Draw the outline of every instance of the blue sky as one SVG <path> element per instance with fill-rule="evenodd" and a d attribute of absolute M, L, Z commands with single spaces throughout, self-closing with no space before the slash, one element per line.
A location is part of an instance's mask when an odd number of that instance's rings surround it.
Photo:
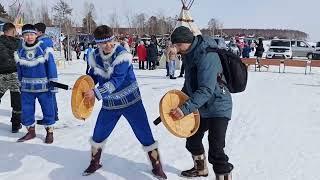
<path fill-rule="evenodd" d="M 300 30 L 307 32 L 310 36 L 310 39 L 314 41 L 320 41 L 320 28 L 319 13 L 318 13 L 320 6 L 320 0 L 264 0 L 225 0 L 221 1 L 217 0 L 195 0 L 193 7 L 191 9 L 191 14 L 199 27 L 206 27 L 209 19 L 216 18 L 222 22 L 226 28 L 286 28 Z M 109 19 L 108 16 L 116 10 L 121 20 L 121 24 L 126 25 L 125 15 L 127 12 L 136 13 L 146 13 L 147 15 L 151 15 L 160 13 L 167 15 L 174 16 L 180 12 L 181 4 L 180 0 L 90 0 L 66 0 L 74 9 L 74 18 L 83 16 L 84 3 L 85 1 L 94 3 L 97 13 L 97 23 L 108 23 Z M 59 0 L 24 0 L 27 1 L 34 1 L 34 4 L 44 2 L 51 6 Z M 8 4 L 11 0 L 0 0 L 1 3 Z"/>

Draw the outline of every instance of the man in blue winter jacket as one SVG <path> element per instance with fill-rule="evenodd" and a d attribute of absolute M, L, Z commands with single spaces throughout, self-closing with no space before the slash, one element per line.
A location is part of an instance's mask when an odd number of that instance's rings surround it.
<path fill-rule="evenodd" d="M 42 41 L 43 43 L 42 47 L 44 47 L 44 50 L 48 48 L 50 48 L 53 52 L 53 42 L 51 38 L 47 35 L 45 34 L 46 30 L 46 25 L 43 23 L 38 23 L 34 25 L 36 29 L 38 38 L 37 36 L 38 41 Z M 58 108 L 57 104 L 56 95 L 57 91 L 55 91 L 53 95 L 53 100 L 55 112 L 55 120 L 57 121 L 59 120 L 58 115 Z M 43 120 L 37 120 L 37 124 L 43 125 Z"/>
<path fill-rule="evenodd" d="M 229 158 L 224 152 L 226 132 L 229 120 L 231 119 L 232 107 L 232 99 L 230 93 L 225 85 L 217 81 L 217 77 L 222 75 L 222 66 L 218 54 L 214 52 L 207 52 L 207 47 L 216 48 L 217 46 L 216 42 L 210 37 L 197 36 L 195 37 L 189 28 L 181 26 L 175 29 L 171 36 L 171 40 L 177 50 L 183 57 L 185 68 L 185 81 L 182 91 L 190 97 L 183 105 L 171 111 L 171 116 L 175 119 L 181 119 L 185 116 L 199 109 L 201 119 L 200 123 L 200 127 L 196 134 L 186 139 L 186 148 L 192 155 L 194 162 L 194 166 L 191 170 L 182 171 L 181 175 L 185 177 L 204 177 L 208 176 L 208 169 L 206 163 L 205 151 L 202 142 L 203 137 L 206 131 L 209 131 L 208 135 L 209 147 L 208 159 L 211 164 L 216 175 L 216 179 L 231 180 L 231 172 L 233 169 L 233 165 L 228 162 Z"/>

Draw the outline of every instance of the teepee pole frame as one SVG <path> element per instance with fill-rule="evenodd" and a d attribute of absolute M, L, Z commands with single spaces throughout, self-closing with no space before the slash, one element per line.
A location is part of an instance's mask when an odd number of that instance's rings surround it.
<path fill-rule="evenodd" d="M 191 1 L 185 0 L 181 0 L 181 1 L 183 5 L 183 9 L 188 10 L 191 8 L 194 2 L 194 0 L 189 0 Z"/>

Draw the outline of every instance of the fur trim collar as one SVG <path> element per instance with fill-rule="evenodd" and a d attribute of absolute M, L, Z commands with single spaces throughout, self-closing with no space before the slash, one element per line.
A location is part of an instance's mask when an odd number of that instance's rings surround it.
<path fill-rule="evenodd" d="M 49 47 L 47 47 L 45 51 L 45 57 L 44 55 L 45 60 L 47 60 L 48 62 L 50 54 L 53 56 L 54 52 L 53 48 Z"/>
<path fill-rule="evenodd" d="M 88 62 L 90 67 L 93 68 L 95 76 L 96 75 L 98 75 L 106 79 L 109 79 L 113 73 L 114 69 L 115 66 L 124 62 L 128 62 L 130 66 L 131 65 L 133 56 L 129 53 L 124 50 L 125 51 L 120 52 L 118 56 L 116 58 L 112 63 L 112 64 L 108 64 L 110 62 L 109 61 L 103 62 L 106 63 L 109 65 L 108 66 L 107 69 L 104 68 L 98 65 L 97 65 L 94 52 L 91 52 L 89 56 Z"/>
<path fill-rule="evenodd" d="M 17 52 L 14 53 L 14 58 L 16 62 L 17 64 L 18 62 L 21 66 L 25 66 L 32 67 L 36 66 L 41 63 L 43 63 L 47 60 L 42 56 L 40 56 L 31 60 L 28 60 L 20 58 Z"/>
<path fill-rule="evenodd" d="M 49 47 L 45 50 L 45 53 L 43 57 L 43 55 L 38 57 L 31 60 L 28 60 L 24 58 L 20 58 L 18 52 L 16 52 L 14 53 L 14 57 L 15 61 L 21 65 L 28 66 L 28 67 L 32 67 L 36 66 L 41 63 L 45 63 L 45 61 L 48 61 L 51 53 L 52 57 L 54 52 L 53 48 Z M 40 45 L 39 43 L 36 44 Z M 35 47 L 34 45 L 33 47 Z"/>
<path fill-rule="evenodd" d="M 104 60 L 106 60 L 110 59 L 115 52 L 117 48 L 119 45 L 120 44 L 115 44 L 114 48 L 113 48 L 112 52 L 106 55 L 104 53 L 102 49 L 101 48 L 97 48 L 99 49 L 99 53 L 100 57 Z"/>
<path fill-rule="evenodd" d="M 42 44 L 42 41 L 38 41 L 34 46 L 30 47 L 26 46 L 26 42 L 24 41 L 22 44 L 23 49 L 27 50 L 27 51 L 36 49 L 38 47 Z"/>

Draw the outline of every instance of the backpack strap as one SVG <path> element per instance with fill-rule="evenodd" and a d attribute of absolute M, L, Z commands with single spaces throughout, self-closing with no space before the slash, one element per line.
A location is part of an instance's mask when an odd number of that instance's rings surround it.
<path fill-rule="evenodd" d="M 217 81 L 218 83 L 223 85 L 227 87 L 227 85 L 226 81 L 223 80 L 223 75 L 224 77 L 223 71 L 223 67 L 222 68 L 222 73 L 218 73 L 217 76 Z M 206 50 L 207 53 L 212 52 L 216 53 L 220 56 L 218 57 L 221 58 L 221 49 L 211 47 L 207 47 Z M 223 65 L 222 63 L 220 58 L 221 65 L 222 67 Z"/>

